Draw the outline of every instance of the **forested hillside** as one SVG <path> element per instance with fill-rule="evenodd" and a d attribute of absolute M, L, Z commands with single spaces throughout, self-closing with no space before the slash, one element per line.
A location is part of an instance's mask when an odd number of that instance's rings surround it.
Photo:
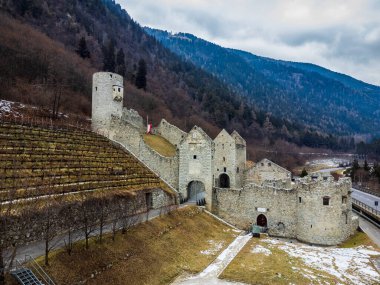
<path fill-rule="evenodd" d="M 232 90 L 229 85 L 216 77 L 191 63 L 180 58 L 143 30 L 118 4 L 110 0 L 73 0 L 67 1 L 39 0 L 3 1 L 1 6 L 0 53 L 2 63 L 0 69 L 0 99 L 29 103 L 49 109 L 56 108 L 57 97 L 59 102 L 59 111 L 70 112 L 90 116 L 91 96 L 91 76 L 93 72 L 102 70 L 117 72 L 125 77 L 125 104 L 138 110 L 143 116 L 148 115 L 155 125 L 163 117 L 187 131 L 196 124 L 204 128 L 213 138 L 223 127 L 230 131 L 236 128 L 247 140 L 264 141 L 265 145 L 284 140 L 295 143 L 300 146 L 323 147 L 334 149 L 346 149 L 353 146 L 351 140 L 344 138 L 338 139 L 333 136 L 307 127 L 293 118 L 272 112 L 263 111 L 255 100 L 245 97 L 239 89 Z M 141 63 L 147 68 L 146 86 L 138 80 Z M 275 104 L 274 109 L 281 105 L 280 101 Z"/>
<path fill-rule="evenodd" d="M 244 95 L 260 108 L 265 111 L 281 117 L 286 116 L 291 119 L 311 126 L 322 131 L 341 135 L 354 134 L 380 134 L 380 87 L 367 84 L 345 75 L 333 72 L 315 65 L 275 60 L 254 55 L 250 53 L 237 50 L 227 49 L 185 33 L 173 34 L 163 31 L 147 28 L 147 32 L 155 37 L 167 47 L 180 56 L 216 76 L 231 87 L 237 92 Z"/>

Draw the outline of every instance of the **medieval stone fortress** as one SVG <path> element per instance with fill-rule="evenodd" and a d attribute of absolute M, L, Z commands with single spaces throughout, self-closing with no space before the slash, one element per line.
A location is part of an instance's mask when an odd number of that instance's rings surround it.
<path fill-rule="evenodd" d="M 316 174 L 293 182 L 290 171 L 266 159 L 249 167 L 246 158 L 246 142 L 235 130 L 230 134 L 223 129 L 213 141 L 200 127 L 195 126 L 187 133 L 163 119 L 154 130 L 154 134 L 163 137 L 176 148 L 175 156 L 167 157 L 160 154 L 144 142 L 143 135 L 146 130 L 143 119 L 135 110 L 123 107 L 123 78 L 119 75 L 107 72 L 101 72 L 93 74 L 92 107 L 92 130 L 123 146 L 155 173 L 178 193 L 177 201 L 191 201 L 205 200 L 207 209 L 228 222 L 246 230 L 252 223 L 267 229 L 269 235 L 297 239 L 304 242 L 323 245 L 337 245 L 354 233 L 358 226 L 358 219 L 352 215 L 351 182 L 349 178 L 342 178 L 337 181 L 328 174 Z M 151 207 L 159 207 L 164 198 L 157 194 Z"/>

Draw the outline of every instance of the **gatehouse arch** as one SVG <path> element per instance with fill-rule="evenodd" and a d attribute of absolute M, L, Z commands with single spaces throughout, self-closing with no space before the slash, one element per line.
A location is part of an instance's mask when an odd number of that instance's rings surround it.
<path fill-rule="evenodd" d="M 219 187 L 222 188 L 230 188 L 230 180 L 229 176 L 225 173 L 222 173 L 219 177 Z"/>
<path fill-rule="evenodd" d="M 199 181 L 192 181 L 188 184 L 187 189 L 187 193 L 188 201 L 199 201 L 199 200 L 204 198 L 205 196 L 205 187 L 203 182 Z"/>

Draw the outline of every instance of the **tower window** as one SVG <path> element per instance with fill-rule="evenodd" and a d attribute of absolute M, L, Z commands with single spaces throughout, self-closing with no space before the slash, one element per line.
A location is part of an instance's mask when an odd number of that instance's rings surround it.
<path fill-rule="evenodd" d="M 328 206 L 329 205 L 330 197 L 323 197 L 323 204 L 324 206 Z"/>
<path fill-rule="evenodd" d="M 303 198 L 299 197 L 299 203 L 302 203 L 302 199 Z"/>
<path fill-rule="evenodd" d="M 227 170 L 226 166 L 225 168 L 224 166 L 224 172 L 228 171 Z"/>
<path fill-rule="evenodd" d="M 264 163 L 261 163 L 261 166 L 264 166 Z"/>
<path fill-rule="evenodd" d="M 225 157 L 223 157 L 223 161 L 225 162 Z"/>
<path fill-rule="evenodd" d="M 346 204 L 347 202 L 347 196 L 342 196 L 342 204 Z"/>
<path fill-rule="evenodd" d="M 122 91 L 120 90 L 122 89 L 118 88 L 118 92 Z"/>
<path fill-rule="evenodd" d="M 110 74 L 111 79 L 112 78 L 112 74 Z"/>
<path fill-rule="evenodd" d="M 197 155 L 193 155 L 193 159 L 197 159 Z"/>
<path fill-rule="evenodd" d="M 237 167 L 236 172 L 239 173 L 239 167 Z"/>
<path fill-rule="evenodd" d="M 97 87 L 95 87 L 95 91 L 97 91 Z"/>
<path fill-rule="evenodd" d="M 271 163 L 268 163 L 269 168 L 271 165 Z"/>

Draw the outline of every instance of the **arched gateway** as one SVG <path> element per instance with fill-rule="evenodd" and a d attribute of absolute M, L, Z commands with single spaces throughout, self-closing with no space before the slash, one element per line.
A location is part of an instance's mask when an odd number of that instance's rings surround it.
<path fill-rule="evenodd" d="M 204 184 L 200 181 L 192 181 L 188 184 L 187 191 L 187 196 L 189 201 L 197 201 L 204 198 L 205 196 L 205 188 Z"/>
<path fill-rule="evenodd" d="M 219 187 L 222 188 L 230 188 L 230 179 L 228 175 L 224 173 L 222 173 L 219 177 Z"/>
<path fill-rule="evenodd" d="M 257 225 L 263 227 L 267 227 L 267 219 L 265 215 L 261 214 L 257 217 Z"/>

